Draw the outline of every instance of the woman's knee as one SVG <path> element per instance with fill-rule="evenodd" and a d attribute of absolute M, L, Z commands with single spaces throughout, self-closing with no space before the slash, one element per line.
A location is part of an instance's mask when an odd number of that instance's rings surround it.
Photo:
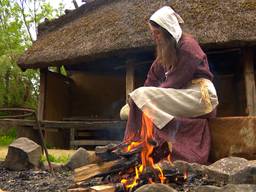
<path fill-rule="evenodd" d="M 147 94 L 150 89 L 150 87 L 140 87 L 136 89 L 131 93 L 138 95 L 145 94 L 143 95 Z"/>

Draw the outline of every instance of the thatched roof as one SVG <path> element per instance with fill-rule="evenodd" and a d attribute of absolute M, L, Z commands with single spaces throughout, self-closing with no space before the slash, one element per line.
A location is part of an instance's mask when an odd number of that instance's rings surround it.
<path fill-rule="evenodd" d="M 201 0 L 174 0 L 170 1 L 158 0 L 95 0 L 94 2 L 86 4 L 71 12 L 55 20 L 43 24 L 39 26 L 39 38 L 25 54 L 19 59 L 19 65 L 23 68 L 27 68 L 46 67 L 50 65 L 71 64 L 79 62 L 83 63 L 88 59 L 95 58 L 112 53 L 139 48 L 153 47 L 148 31 L 147 20 L 153 12 L 165 4 L 170 5 L 182 16 L 185 21 L 184 30 L 193 34 L 203 46 L 213 47 L 223 45 L 232 47 L 256 44 L 256 0 L 213 0 L 209 1 Z"/>

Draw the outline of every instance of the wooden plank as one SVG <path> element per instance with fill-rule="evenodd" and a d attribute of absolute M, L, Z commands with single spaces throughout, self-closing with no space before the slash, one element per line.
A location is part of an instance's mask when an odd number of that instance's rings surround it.
<path fill-rule="evenodd" d="M 46 128 L 56 128 L 63 129 L 78 128 L 86 130 L 94 130 L 111 129 L 125 129 L 126 122 L 124 121 L 98 121 L 92 122 L 94 121 L 89 122 L 83 121 L 48 121 L 44 120 L 46 121 L 41 121 L 41 125 Z"/>
<path fill-rule="evenodd" d="M 256 117 L 250 116 L 243 116 L 241 117 L 225 117 L 213 119 L 210 120 L 209 125 L 211 133 L 211 145 L 210 160 L 213 162 L 222 158 L 229 156 L 236 156 L 243 157 L 247 159 L 256 159 Z"/>
<path fill-rule="evenodd" d="M 32 127 L 36 126 L 36 124 L 34 120 L 30 120 L 16 119 L 0 119 L 0 126 L 7 127 L 7 126 L 10 127 Z"/>
<path fill-rule="evenodd" d="M 108 118 L 99 118 L 101 119 L 97 118 L 91 118 L 80 116 L 76 117 L 66 117 L 61 120 L 66 121 L 93 121 L 91 122 L 100 121 L 113 121 L 113 117 L 112 119 Z"/>
<path fill-rule="evenodd" d="M 61 120 L 65 117 L 69 116 L 71 111 L 71 86 L 72 82 L 69 78 L 57 73 L 48 71 L 50 72 L 47 72 L 46 89 L 45 100 L 44 111 L 44 115 L 43 120 Z"/>
<path fill-rule="evenodd" d="M 244 71 L 245 83 L 246 93 L 247 107 L 248 115 L 256 115 L 256 93 L 255 80 L 254 69 L 254 65 L 253 56 L 254 58 L 253 50 L 250 48 L 245 48 L 243 51 L 243 59 Z"/>
<path fill-rule="evenodd" d="M 88 188 L 84 188 L 80 187 L 78 188 L 68 189 L 67 192 L 89 192 L 92 191 Z"/>
<path fill-rule="evenodd" d="M 92 192 L 115 192 L 116 191 L 116 187 L 112 184 L 107 184 L 109 185 L 101 185 L 90 187 L 91 191 Z"/>
<path fill-rule="evenodd" d="M 134 80 L 135 82 L 134 73 L 134 66 L 132 60 L 128 60 L 126 66 L 126 102 L 128 98 L 128 94 L 132 92 L 134 89 Z"/>
<path fill-rule="evenodd" d="M 106 162 L 99 164 L 91 164 L 84 166 L 81 167 L 74 170 L 74 181 L 77 183 L 83 181 L 84 181 L 93 177 L 97 175 L 110 169 L 114 166 L 121 162 L 119 161 L 121 160 L 116 160 L 112 161 Z"/>
<path fill-rule="evenodd" d="M 120 107 L 118 103 L 121 103 L 125 98 L 125 77 L 117 73 L 113 74 L 109 73 L 105 74 L 89 72 L 82 71 L 78 72 L 72 74 L 71 78 L 72 78 L 74 82 L 74 86 L 72 86 L 72 93 L 71 97 L 72 103 L 72 114 L 65 117 L 74 116 L 80 117 L 82 116 L 104 118 L 119 117 L 119 113 Z"/>
<path fill-rule="evenodd" d="M 43 120 L 44 118 L 45 102 L 46 95 L 46 91 L 47 81 L 46 82 L 47 76 L 46 78 L 47 74 L 47 69 L 41 69 L 40 72 L 40 82 L 39 95 L 38 112 L 38 117 L 39 121 Z"/>
<path fill-rule="evenodd" d="M 106 145 L 111 143 L 116 144 L 118 144 L 122 142 L 118 140 L 72 140 L 74 141 L 70 141 L 71 146 L 83 146 L 83 145 L 87 146 L 91 146 Z"/>

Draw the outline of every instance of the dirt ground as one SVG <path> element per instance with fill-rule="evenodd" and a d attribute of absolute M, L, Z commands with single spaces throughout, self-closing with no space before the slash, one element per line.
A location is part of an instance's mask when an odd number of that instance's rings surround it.
<path fill-rule="evenodd" d="M 74 184 L 72 172 L 62 169 L 56 170 L 54 176 L 50 173 L 46 171 L 42 170 L 38 170 L 16 171 L 9 171 L 1 166 L 1 161 L 3 161 L 7 155 L 8 147 L 0 147 L 0 189 L 10 192 L 16 192 L 25 191 L 23 192 L 31 191 L 35 192 L 50 191 L 66 191 L 70 186 Z M 75 150 L 67 150 L 49 149 L 49 154 L 53 155 L 55 158 L 66 156 L 72 156 Z"/>
<path fill-rule="evenodd" d="M 6 147 L 0 147 L 0 161 L 5 159 L 5 156 L 6 158 L 8 148 Z"/>
<path fill-rule="evenodd" d="M 74 184 L 72 173 L 72 172 L 64 170 L 55 171 L 54 175 L 46 171 L 40 170 L 15 171 L 9 171 L 4 168 L 0 165 L 0 189 L 10 192 L 21 192 L 19 191 L 28 192 L 46 192 L 53 191 L 60 192 L 67 191 L 68 188 Z"/>

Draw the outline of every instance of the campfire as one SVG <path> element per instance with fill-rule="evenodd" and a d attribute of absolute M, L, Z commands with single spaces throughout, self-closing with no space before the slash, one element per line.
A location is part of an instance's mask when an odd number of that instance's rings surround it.
<path fill-rule="evenodd" d="M 180 172 L 174 167 L 171 161 L 171 149 L 170 144 L 166 142 L 159 147 L 153 136 L 153 122 L 143 113 L 142 120 L 142 124 L 138 139 L 134 134 L 129 136 L 126 140 L 118 145 L 109 144 L 109 145 L 96 148 L 97 164 L 92 164 L 79 168 L 75 170 L 75 181 L 79 186 L 86 187 L 94 187 L 99 185 L 102 189 L 111 187 L 115 191 L 134 191 L 139 187 L 146 184 L 159 183 L 167 184 L 172 183 L 181 183 L 187 180 L 188 175 Z"/>

